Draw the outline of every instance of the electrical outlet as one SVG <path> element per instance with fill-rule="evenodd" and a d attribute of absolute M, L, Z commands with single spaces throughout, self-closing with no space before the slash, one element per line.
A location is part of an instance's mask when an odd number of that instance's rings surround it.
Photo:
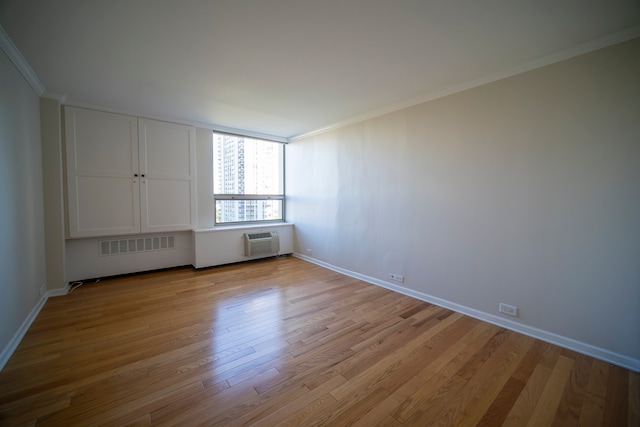
<path fill-rule="evenodd" d="M 518 315 L 518 308 L 515 306 L 510 305 L 502 303 L 500 303 L 499 306 L 499 312 L 515 317 L 519 316 Z"/>
<path fill-rule="evenodd" d="M 45 294 L 46 292 L 46 284 L 42 284 L 39 290 L 39 295 L 41 296 Z"/>
<path fill-rule="evenodd" d="M 311 248 L 308 248 L 306 249 L 307 255 L 312 255 L 312 250 Z"/>
<path fill-rule="evenodd" d="M 404 281 L 404 277 L 403 276 L 399 274 L 395 274 L 391 273 L 392 274 L 389 274 L 390 279 L 394 280 L 395 281 L 400 282 L 402 283 Z"/>

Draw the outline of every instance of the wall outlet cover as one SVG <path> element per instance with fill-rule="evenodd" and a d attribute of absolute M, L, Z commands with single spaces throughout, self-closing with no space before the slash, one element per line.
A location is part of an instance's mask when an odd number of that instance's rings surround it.
<path fill-rule="evenodd" d="M 510 305 L 502 303 L 500 303 L 499 306 L 499 312 L 505 314 L 515 317 L 519 316 L 518 315 L 518 308 L 515 306 Z"/>

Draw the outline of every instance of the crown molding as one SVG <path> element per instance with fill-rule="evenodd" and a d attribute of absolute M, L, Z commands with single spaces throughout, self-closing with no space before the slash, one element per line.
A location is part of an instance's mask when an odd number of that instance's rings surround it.
<path fill-rule="evenodd" d="M 540 57 L 534 60 L 512 68 L 442 90 L 429 93 L 399 103 L 339 122 L 302 134 L 290 137 L 288 142 L 292 142 L 357 123 L 437 99 L 523 73 L 607 47 L 640 37 L 640 24 L 600 38 Z"/>
<path fill-rule="evenodd" d="M 22 55 L 2 26 L 0 26 L 0 47 L 6 54 L 34 90 L 38 96 L 43 96 L 46 90 L 44 86 L 26 60 Z"/>
<path fill-rule="evenodd" d="M 203 122 L 187 120 L 179 118 L 146 114 L 133 111 L 85 103 L 81 103 L 68 100 L 66 95 L 64 95 L 47 92 L 44 97 L 58 100 L 61 105 L 94 110 L 104 112 L 133 116 L 140 118 L 169 122 L 211 130 L 216 132 L 239 136 L 259 139 L 286 144 L 289 138 L 259 132 L 229 127 Z"/>

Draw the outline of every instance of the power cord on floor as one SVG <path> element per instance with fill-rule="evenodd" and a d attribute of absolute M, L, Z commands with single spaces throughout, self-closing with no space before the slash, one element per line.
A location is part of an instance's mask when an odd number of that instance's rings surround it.
<path fill-rule="evenodd" d="M 70 283 L 69 288 L 67 294 L 70 294 L 74 290 L 82 286 L 85 283 L 82 281 L 75 281 Z M 96 283 L 100 282 L 100 278 L 96 279 L 94 283 Z"/>
<path fill-rule="evenodd" d="M 74 281 L 76 282 L 72 282 L 69 284 L 69 288 L 67 294 L 70 294 L 74 290 L 78 288 L 84 284 L 82 281 Z"/>

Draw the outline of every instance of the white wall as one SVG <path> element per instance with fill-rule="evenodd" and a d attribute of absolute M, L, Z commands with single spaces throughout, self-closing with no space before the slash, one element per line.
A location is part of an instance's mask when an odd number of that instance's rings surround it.
<path fill-rule="evenodd" d="M 39 98 L 2 50 L 0 50 L 0 256 L 0 368 L 4 363 L 16 344 L 16 334 L 41 300 L 39 290 L 42 285 L 46 285 L 46 273 L 44 243 L 42 160 L 40 138 Z"/>
<path fill-rule="evenodd" d="M 520 316 L 514 325 L 558 335 L 567 343 L 577 339 L 579 349 L 594 346 L 594 352 L 640 370 L 640 135 L 640 38 L 612 47 L 357 124 L 295 141 L 287 146 L 288 219 L 296 224 L 295 251 L 318 262 L 382 282 L 389 282 L 388 273 L 404 274 L 405 282 L 401 286 L 412 293 L 436 298 L 495 317 L 500 301 L 520 307 Z"/>
<path fill-rule="evenodd" d="M 61 133 L 60 106 L 56 99 L 40 98 L 40 117 L 42 141 L 44 209 L 45 233 L 45 245 L 47 277 L 47 283 L 49 291 L 60 293 L 64 292 L 66 284 L 65 261 L 65 219 L 64 214 L 63 179 L 64 175 L 62 162 L 63 152 Z"/>
<path fill-rule="evenodd" d="M 293 223 L 272 223 L 270 224 L 233 226 L 210 229 L 197 230 L 193 232 L 194 244 L 194 267 L 202 268 L 239 262 L 272 256 L 276 254 L 245 256 L 244 245 L 244 233 L 253 233 L 274 232 L 278 233 L 280 248 L 277 254 L 289 254 L 293 253 Z"/>
<path fill-rule="evenodd" d="M 213 139 L 212 130 L 208 129 L 196 128 L 196 147 L 197 199 L 198 212 L 197 219 L 197 229 L 206 229 L 213 228 L 215 224 L 215 206 L 213 202 Z"/>

